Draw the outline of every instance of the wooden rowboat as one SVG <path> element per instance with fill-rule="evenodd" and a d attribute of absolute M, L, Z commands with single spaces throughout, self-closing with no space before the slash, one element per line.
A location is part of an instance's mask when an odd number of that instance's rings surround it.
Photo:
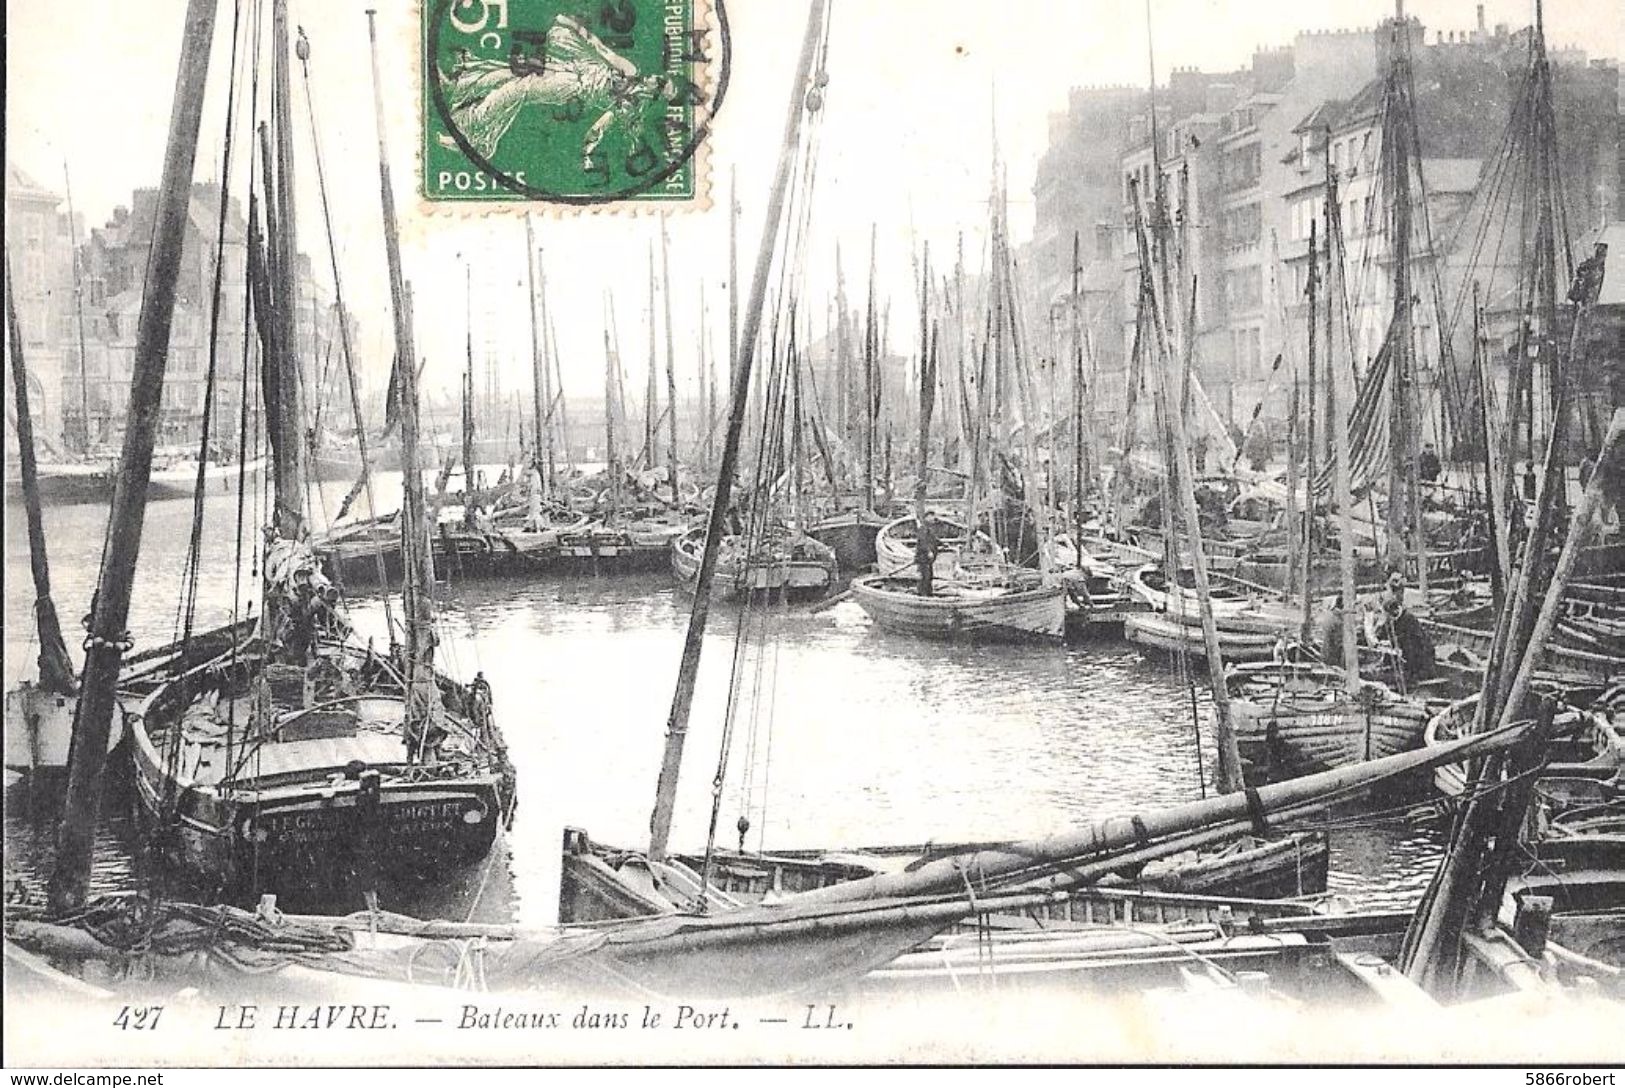
<path fill-rule="evenodd" d="M 887 522 L 880 515 L 870 510 L 849 509 L 830 514 L 815 522 L 808 531 L 812 537 L 833 549 L 841 572 L 865 571 L 876 563 L 876 535 Z"/>
<path fill-rule="evenodd" d="M 809 600 L 825 598 L 834 590 L 839 578 L 839 568 L 833 549 L 808 535 L 772 534 L 758 551 L 746 557 L 739 536 L 725 537 L 719 554 L 713 592 L 730 601 L 752 597 L 783 594 L 792 599 Z M 671 545 L 671 566 L 675 579 L 686 592 L 695 591 L 704 548 L 705 530 L 697 527 L 677 538 Z"/>
<path fill-rule="evenodd" d="M 1554 721 L 1559 725 L 1584 717 L 1588 721 L 1585 727 L 1573 732 L 1562 731 L 1550 741 L 1550 756 L 1542 776 L 1569 779 L 1616 780 L 1625 789 L 1625 717 L 1620 711 L 1605 705 L 1602 709 L 1580 710 L 1569 706 L 1559 711 Z M 1424 744 L 1431 749 L 1455 740 L 1472 727 L 1480 696 L 1475 694 L 1452 703 L 1428 720 L 1424 735 Z M 1466 791 L 1466 766 L 1452 762 L 1433 769 L 1433 781 L 1440 794 L 1456 798 Z M 1610 699 L 1605 695 L 1599 701 L 1606 704 Z M 1616 701 L 1625 692 L 1614 693 Z"/>
<path fill-rule="evenodd" d="M 1353 697 L 1344 688 L 1341 669 L 1321 664 L 1272 663 L 1238 667 L 1227 680 L 1232 692 L 1231 721 L 1241 753 L 1253 766 L 1266 768 L 1272 778 L 1279 779 L 1366 762 L 1416 749 L 1421 743 L 1429 715 L 1420 699 L 1402 696 L 1383 685 L 1367 681 Z"/>
<path fill-rule="evenodd" d="M 1192 657 L 1205 659 L 1207 651 L 1202 628 L 1199 624 L 1187 624 L 1166 613 L 1147 612 L 1126 616 L 1123 622 L 1124 637 L 1138 646 L 1168 654 L 1184 653 Z M 1226 663 L 1267 661 L 1274 655 L 1279 635 L 1237 632 L 1220 629 L 1219 636 L 1221 653 Z"/>
<path fill-rule="evenodd" d="M 957 569 L 962 563 L 974 563 L 998 554 L 998 549 L 985 533 L 978 531 L 967 549 L 967 535 L 963 524 L 950 519 L 928 514 L 926 519 L 936 534 L 937 547 L 933 562 L 934 577 L 946 580 L 954 577 Z M 914 571 L 917 535 L 914 515 L 891 520 L 878 531 L 875 538 L 876 568 L 884 576 Z"/>
<path fill-rule="evenodd" d="M 1612 654 L 1586 650 L 1564 645 L 1554 638 L 1548 641 L 1541 651 L 1541 670 L 1537 674 L 1571 683 L 1594 685 L 1608 685 L 1625 681 L 1625 658 Z M 1428 618 L 1420 618 L 1421 624 L 1440 646 L 1453 645 L 1487 659 L 1494 636 L 1491 632 L 1439 622 Z"/>
<path fill-rule="evenodd" d="M 920 597 L 912 580 L 876 574 L 856 578 L 852 584 L 853 598 L 879 627 L 918 636 L 980 640 L 1059 640 L 1064 636 L 1066 620 L 1066 596 L 1064 587 L 1014 579 L 1003 585 L 967 585 L 950 582 L 935 582 L 932 596 Z"/>

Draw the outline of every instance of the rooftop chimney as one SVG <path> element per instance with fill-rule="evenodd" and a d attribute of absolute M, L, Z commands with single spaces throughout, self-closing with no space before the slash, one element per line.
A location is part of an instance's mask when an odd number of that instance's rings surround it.
<path fill-rule="evenodd" d="M 1477 24 L 1477 30 L 1479 35 L 1483 35 L 1486 31 L 1485 12 L 1483 3 L 1476 4 Z"/>

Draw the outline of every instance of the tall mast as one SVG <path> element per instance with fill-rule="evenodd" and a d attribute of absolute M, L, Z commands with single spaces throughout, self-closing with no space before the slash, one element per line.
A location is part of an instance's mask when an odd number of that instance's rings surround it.
<path fill-rule="evenodd" d="M 474 515 L 476 484 L 474 437 L 474 360 L 472 330 L 472 305 L 471 268 L 465 264 L 465 370 L 462 383 L 461 414 L 461 433 L 464 476 L 464 526 L 472 530 L 476 524 Z"/>
<path fill-rule="evenodd" d="M 31 569 L 35 591 L 35 620 L 39 640 L 38 663 L 38 687 L 48 693 L 62 695 L 71 694 L 75 687 L 73 668 L 64 642 L 51 591 L 37 470 L 36 455 L 22 335 L 13 290 L 13 281 L 8 250 L 6 256 L 6 298 L 8 347 L 11 356 L 14 381 L 20 476 L 26 511 Z"/>
<path fill-rule="evenodd" d="M 551 379 L 549 389 L 552 399 L 549 404 L 548 427 L 548 436 L 550 444 L 552 439 L 551 415 L 553 401 L 557 403 L 559 418 L 559 438 L 566 465 L 573 470 L 575 465 L 571 450 L 567 400 L 564 395 L 555 324 L 549 311 L 547 318 L 548 367 Z M 541 287 L 545 293 L 545 279 Z"/>
<path fill-rule="evenodd" d="M 1419 446 L 1416 404 L 1411 255 L 1411 121 L 1414 104 L 1410 96 L 1411 80 L 1408 37 L 1401 0 L 1396 0 L 1396 16 L 1391 25 L 1391 54 L 1383 117 L 1382 152 L 1388 168 L 1388 191 L 1393 204 L 1393 317 L 1394 381 L 1390 436 L 1389 506 L 1387 526 L 1390 560 L 1402 568 L 1408 549 L 1404 540 L 1409 529 L 1416 558 L 1418 586 L 1425 596 L 1428 581 L 1426 543 L 1422 531 L 1418 469 Z"/>
<path fill-rule="evenodd" d="M 793 81 L 781 150 L 765 218 L 742 329 L 732 369 L 730 411 L 715 493 L 708 518 L 705 543 L 675 692 L 667 726 L 667 736 L 651 825 L 650 859 L 659 861 L 666 857 L 678 779 L 707 619 L 718 553 L 724 532 L 745 418 L 754 351 L 760 328 L 775 239 L 796 154 L 809 75 L 824 19 L 825 0 L 811 0 L 802 51 Z"/>
<path fill-rule="evenodd" d="M 1315 550 L 1314 543 L 1315 495 L 1317 478 L 1315 421 L 1318 296 L 1318 254 L 1317 220 L 1312 218 L 1310 225 L 1307 286 L 1308 304 L 1308 334 L 1307 357 L 1308 413 L 1305 491 L 1299 588 L 1303 612 L 1300 636 L 1305 643 L 1311 638 L 1313 627 L 1313 607 L 1311 589 Z M 1290 461 L 1294 466 L 1297 460 L 1293 456 Z"/>
<path fill-rule="evenodd" d="M 616 359 L 612 344 L 609 324 L 605 324 L 604 337 L 606 372 L 605 397 L 605 448 L 606 470 L 610 479 L 610 517 L 619 512 L 620 470 L 616 451 L 614 393 L 617 384 Z M 609 321 L 613 321 L 612 307 L 607 310 Z"/>
<path fill-rule="evenodd" d="M 737 167 L 730 166 L 729 214 L 729 298 L 728 307 L 729 333 L 728 358 L 730 367 L 736 365 L 739 358 L 739 304 L 738 281 L 738 225 L 742 209 L 737 198 Z M 713 429 L 715 425 L 715 399 L 716 383 L 712 376 L 713 404 L 709 407 L 712 414 L 708 422 Z"/>
<path fill-rule="evenodd" d="M 933 409 L 936 373 L 935 360 L 936 339 L 928 325 L 929 318 L 930 268 L 929 241 L 925 245 L 921 287 L 919 403 L 917 474 L 914 498 L 919 596 L 932 595 L 933 557 L 928 549 L 926 501 L 928 490 L 930 424 Z"/>
<path fill-rule="evenodd" d="M 1482 312 L 1478 284 L 1475 280 L 1473 292 L 1473 341 L 1472 358 L 1479 410 L 1479 423 L 1483 438 L 1485 477 L 1491 535 L 1495 551 L 1492 573 L 1492 591 L 1496 612 L 1501 609 L 1510 580 L 1512 560 L 1506 514 L 1507 506 L 1500 457 L 1489 399 L 1491 387 L 1482 332 L 1480 326 Z"/>
<path fill-rule="evenodd" d="M 863 509 L 872 509 L 874 505 L 875 477 L 875 434 L 878 417 L 879 397 L 876 354 L 877 350 L 875 288 L 876 247 L 877 229 L 872 225 L 871 238 L 869 278 L 865 322 L 863 359 L 864 365 L 864 442 L 865 460 Z"/>
<path fill-rule="evenodd" d="M 1169 467 L 1191 549 L 1211 691 L 1214 706 L 1219 754 L 1218 787 L 1222 793 L 1242 787 L 1239 756 L 1233 731 L 1222 654 L 1211 603 L 1211 589 L 1193 484 L 1193 469 L 1183 416 L 1171 403 L 1174 399 L 1171 361 L 1173 354 L 1165 324 L 1166 315 L 1153 277 L 1144 275 L 1159 358 L 1157 369 L 1172 456 Z M 1136 234 L 1142 269 L 1150 269 L 1151 253 L 1136 190 Z"/>
<path fill-rule="evenodd" d="M 141 301 L 126 426 L 103 557 L 86 644 L 80 699 L 76 706 L 63 815 L 58 829 L 55 871 L 49 889 L 49 906 L 58 916 L 82 907 L 88 894 L 92 851 L 118 676 L 127 641 L 128 612 L 138 557 L 179 272 L 217 6 L 214 0 L 188 0 L 173 105 L 157 203 L 146 282 Z"/>
<path fill-rule="evenodd" d="M 386 138 L 374 9 L 367 10 L 379 159 L 380 192 L 397 359 L 401 359 L 399 391 L 400 454 L 404 485 L 401 532 L 408 689 L 408 724 L 424 723 L 439 705 L 432 671 L 434 640 L 432 632 L 433 604 L 430 594 L 433 572 L 418 450 L 418 374 L 410 308 L 404 276 Z"/>
<path fill-rule="evenodd" d="M 69 233 L 72 251 L 72 265 L 73 287 L 79 355 L 79 383 L 82 430 L 80 441 L 80 452 L 88 452 L 91 446 L 92 437 L 89 409 L 88 378 L 88 367 L 84 313 L 83 281 L 79 247 L 77 243 L 77 225 L 67 165 L 64 161 L 64 181 L 69 223 Z M 8 287 L 9 291 L 10 274 L 8 269 Z"/>
<path fill-rule="evenodd" d="M 648 364 L 645 404 L 644 463 L 651 470 L 657 463 L 657 413 L 658 403 L 657 380 L 658 366 L 655 306 L 656 285 L 654 251 L 651 244 L 649 256 L 649 301 L 647 311 L 648 343 Z"/>
<path fill-rule="evenodd" d="M 552 488 L 554 481 L 554 453 L 552 444 L 550 375 L 538 309 L 545 306 L 545 280 L 537 276 L 537 267 L 541 262 L 541 255 L 535 244 L 533 221 L 528 212 L 525 218 L 527 266 L 527 283 L 529 291 L 533 381 L 533 419 L 532 434 L 533 452 L 544 492 Z"/>
<path fill-rule="evenodd" d="M 1072 385 L 1074 426 L 1073 523 L 1073 540 L 1075 551 L 1076 566 L 1081 569 L 1084 565 L 1085 552 L 1083 543 L 1085 474 L 1084 467 L 1084 418 L 1085 406 L 1083 349 L 1080 320 L 1081 240 L 1080 233 L 1075 230 L 1071 276 L 1070 317 L 1073 363 Z"/>
<path fill-rule="evenodd" d="M 709 362 L 707 349 L 708 327 L 708 316 L 705 297 L 705 283 L 702 277 L 699 286 L 699 322 L 697 340 L 697 364 L 699 393 L 695 435 L 695 456 L 701 471 L 708 471 L 710 465 L 711 441 L 710 429 L 711 417 L 710 403 L 711 395 L 711 385 L 708 373 Z"/>
<path fill-rule="evenodd" d="M 666 335 L 667 363 L 666 367 L 668 414 L 669 448 L 668 464 L 672 503 L 677 505 L 679 492 L 677 390 L 675 375 L 675 343 L 672 319 L 671 280 L 669 269 L 669 249 L 666 218 L 663 212 L 661 218 L 661 263 L 665 294 L 664 301 L 664 312 Z"/>
<path fill-rule="evenodd" d="M 273 107 L 275 150 L 275 224 L 271 232 L 276 235 L 272 319 L 277 326 L 278 358 L 271 362 L 277 367 L 278 423 L 283 440 L 276 454 L 276 520 L 278 535 L 287 540 L 298 540 L 304 531 L 305 443 L 300 355 L 297 336 L 298 294 L 298 256 L 295 207 L 290 58 L 287 0 L 273 0 Z"/>
<path fill-rule="evenodd" d="M 1353 511 L 1348 420 L 1337 398 L 1341 378 L 1333 363 L 1337 327 L 1337 302 L 1345 288 L 1344 245 L 1341 227 L 1336 177 L 1330 163 L 1329 130 L 1324 140 L 1326 191 L 1324 215 L 1326 224 L 1327 306 L 1325 329 L 1326 416 L 1331 432 L 1334 463 L 1333 484 L 1339 519 L 1339 560 L 1341 599 L 1341 638 L 1345 684 L 1350 695 L 1357 695 L 1360 685 L 1359 660 L 1355 618 L 1357 605 L 1355 574 Z"/>

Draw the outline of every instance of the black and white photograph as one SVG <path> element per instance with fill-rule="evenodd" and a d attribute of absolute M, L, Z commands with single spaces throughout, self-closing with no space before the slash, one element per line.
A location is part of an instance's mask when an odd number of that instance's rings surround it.
<path fill-rule="evenodd" d="M 3 1065 L 21 1071 L 124 1071 L 123 1085 L 163 1085 L 159 1071 L 342 1068 L 364 1078 L 575 1067 L 998 1066 L 1137 1067 L 1504 1066 L 1507 1085 L 1603 1088 L 1625 1062 L 1625 217 L 1620 65 L 1625 9 L 1601 0 L 405 0 L 6 0 Z"/>

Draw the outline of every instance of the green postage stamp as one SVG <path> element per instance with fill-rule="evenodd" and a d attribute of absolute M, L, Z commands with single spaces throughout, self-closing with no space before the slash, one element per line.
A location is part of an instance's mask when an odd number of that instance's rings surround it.
<path fill-rule="evenodd" d="M 422 0 L 422 109 L 421 194 L 432 204 L 702 205 L 706 197 L 705 150 L 711 122 L 726 92 L 728 62 L 727 21 L 720 0 Z"/>

